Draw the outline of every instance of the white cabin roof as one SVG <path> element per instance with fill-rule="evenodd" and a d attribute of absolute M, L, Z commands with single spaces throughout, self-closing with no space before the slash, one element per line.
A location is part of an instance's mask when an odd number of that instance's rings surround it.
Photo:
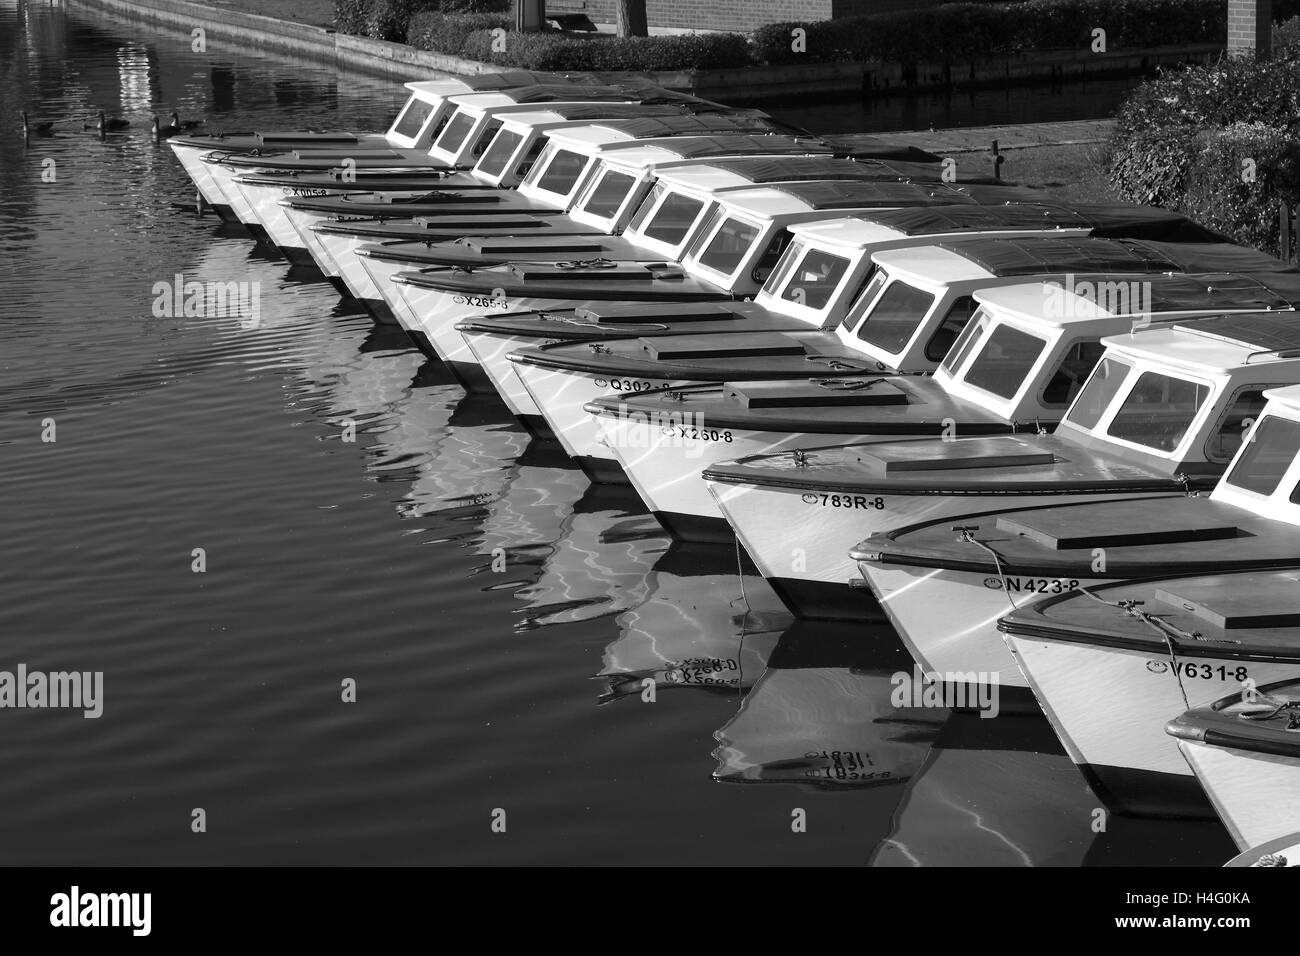
<path fill-rule="evenodd" d="M 846 217 L 828 220 L 819 220 L 795 225 L 789 228 L 793 234 L 817 245 L 831 245 L 862 248 L 879 243 L 895 241 L 906 237 L 904 233 L 889 226 L 852 217 Z"/>
<path fill-rule="evenodd" d="M 583 152 L 590 152 L 605 145 L 628 142 L 634 138 L 624 132 L 593 122 L 593 124 L 574 128 L 566 128 L 550 131 L 547 136 L 559 146 Z"/>
<path fill-rule="evenodd" d="M 468 85 L 459 80 L 448 79 L 446 80 L 422 81 L 407 82 L 403 86 L 425 101 L 431 101 L 435 98 L 458 94 L 471 91 Z"/>
<path fill-rule="evenodd" d="M 925 285 L 936 285 L 993 278 L 993 274 L 964 256 L 952 251 L 933 245 L 894 250 L 887 250 L 873 254 L 872 259 L 892 276 L 907 278 Z"/>
<path fill-rule="evenodd" d="M 1102 344 L 1118 353 L 1158 364 L 1166 364 L 1195 372 L 1221 374 L 1248 364 L 1265 364 L 1283 361 L 1296 362 L 1296 356 L 1272 351 L 1267 343 L 1248 343 L 1217 334 L 1215 329 L 1221 320 L 1211 319 L 1200 322 L 1190 320 L 1188 325 L 1142 330 L 1103 338 Z M 1277 319 L 1278 313 L 1244 313 L 1225 318 L 1235 323 L 1248 323 L 1253 319 Z"/>
<path fill-rule="evenodd" d="M 1286 410 L 1300 418 L 1300 384 L 1266 390 L 1263 394 L 1267 400 L 1286 406 Z"/>

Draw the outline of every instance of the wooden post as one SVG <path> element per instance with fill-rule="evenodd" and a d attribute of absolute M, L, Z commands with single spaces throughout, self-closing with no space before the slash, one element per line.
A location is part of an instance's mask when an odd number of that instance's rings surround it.
<path fill-rule="evenodd" d="M 997 182 L 1001 182 L 1000 169 L 1005 158 L 1000 154 L 999 145 L 999 140 L 992 140 L 992 151 L 993 179 Z"/>
<path fill-rule="evenodd" d="M 1285 262 L 1291 262 L 1291 210 L 1284 200 L 1279 206 L 1280 258 Z"/>
<path fill-rule="evenodd" d="M 543 29 L 546 21 L 545 0 L 515 0 L 516 28 L 517 32 L 537 32 Z"/>
<path fill-rule="evenodd" d="M 619 37 L 648 36 L 647 0 L 616 0 L 616 32 Z"/>

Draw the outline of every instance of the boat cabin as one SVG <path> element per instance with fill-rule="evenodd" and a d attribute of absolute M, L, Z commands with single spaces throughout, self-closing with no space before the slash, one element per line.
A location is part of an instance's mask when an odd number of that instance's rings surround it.
<path fill-rule="evenodd" d="M 1176 243 L 1090 237 L 982 238 L 939 241 L 935 245 L 873 254 L 876 269 L 864 291 L 838 327 L 840 341 L 874 359 L 880 368 L 912 373 L 932 371 L 947 354 L 976 310 L 975 290 L 1016 284 L 1028 276 L 1073 273 L 1295 272 L 1295 268 L 1268 255 L 1228 243 Z"/>

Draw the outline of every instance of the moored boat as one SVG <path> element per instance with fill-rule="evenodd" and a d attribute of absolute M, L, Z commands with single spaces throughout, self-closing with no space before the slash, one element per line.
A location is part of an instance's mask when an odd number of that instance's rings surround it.
<path fill-rule="evenodd" d="M 804 369 L 804 377 L 781 380 L 741 380 L 751 370 L 709 369 L 720 378 L 715 384 L 674 389 L 672 394 L 611 395 L 587 404 L 602 430 L 602 439 L 651 509 L 678 538 L 729 542 L 734 537 L 723 513 L 737 494 L 724 484 L 692 480 L 693 475 L 719 462 L 839 442 L 853 444 L 870 440 L 1003 434 L 1053 428 L 1102 352 L 1101 337 L 1126 330 L 1135 322 L 1168 322 L 1231 311 L 1290 310 L 1300 301 L 1300 277 L 1284 274 L 1174 274 L 1146 277 L 1107 274 L 1047 277 L 1034 283 L 990 288 L 975 292 L 976 315 L 971 326 L 968 354 L 979 358 L 942 364 L 933 377 L 875 375 L 864 379 L 858 371 L 839 376 Z M 1038 353 L 1027 350 L 998 370 L 984 359 L 1014 333 L 1013 328 L 1048 346 Z M 1081 290 L 1110 285 L 1144 287 L 1147 295 L 1104 304 Z M 736 521 L 760 537 L 751 543 L 758 550 L 768 550 L 767 531 L 752 528 L 744 503 L 736 505 Z M 848 610 L 863 613 L 863 604 L 842 593 L 842 601 L 819 609 L 822 615 L 849 601 Z M 1070 299 L 1059 310 L 1048 306 L 1056 294 Z M 992 389 L 989 376 L 1005 377 Z"/>
<path fill-rule="evenodd" d="M 1297 562 L 1288 510 L 1269 497 L 1300 447 L 1300 428 L 1293 424 L 1300 389 L 1276 387 L 1300 383 L 1300 349 L 1277 347 L 1278 339 L 1300 339 L 1294 318 L 1268 335 L 1265 316 L 1239 316 L 1138 334 L 1109 350 L 1054 438 L 1023 439 L 1011 453 L 1025 456 L 1025 464 L 1006 475 L 1002 501 L 988 495 L 959 510 L 961 496 L 979 492 L 986 480 L 937 470 L 914 479 L 917 485 L 949 506 L 943 517 L 873 535 L 853 549 L 863 574 L 919 663 L 936 670 L 998 672 L 1013 686 L 1024 686 L 1024 677 L 1005 652 L 995 622 L 1010 609 L 1026 608 L 1047 595 L 1131 578 L 1276 568 Z M 1049 508 L 1010 494 L 1029 481 L 1060 497 Z M 1224 473 L 1209 497 L 1186 495 Z M 968 468 L 999 467 L 979 460 L 982 449 L 972 447 Z M 1079 434 L 1098 405 L 1104 406 L 1090 436 Z M 1152 500 L 1163 472 L 1165 500 Z M 1114 390 L 1114 401 L 1100 401 L 1103 388 Z M 926 458 L 934 448 L 917 448 L 914 459 Z"/>
<path fill-rule="evenodd" d="M 568 452 L 596 473 L 619 479 L 623 473 L 585 404 L 612 391 L 598 382 L 632 383 L 624 392 L 668 387 L 675 390 L 694 384 L 792 379 L 932 371 L 967 324 L 976 309 L 974 291 L 1019 283 L 1032 275 L 1058 276 L 1074 272 L 1156 273 L 1284 266 L 1269 256 L 1222 243 L 1160 243 L 1138 240 L 1079 237 L 1034 237 L 1030 238 L 970 238 L 872 253 L 873 273 L 851 310 L 835 330 L 813 327 L 797 331 L 710 336 L 697 333 L 621 339 L 603 344 L 599 350 L 565 343 L 522 349 L 510 356 L 523 383 Z M 711 248 L 706 245 L 698 256 L 686 258 L 707 276 Z M 990 195 L 971 186 L 972 199 Z M 718 517 L 706 504 L 706 516 Z"/>

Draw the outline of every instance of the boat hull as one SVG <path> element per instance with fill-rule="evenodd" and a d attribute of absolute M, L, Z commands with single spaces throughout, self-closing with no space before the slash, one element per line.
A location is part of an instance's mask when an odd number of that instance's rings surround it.
<path fill-rule="evenodd" d="M 1258 685 L 1300 677 L 1300 667 L 1292 664 L 1203 656 L 1173 659 L 1149 650 L 1010 634 L 1005 638 L 1039 703 L 1069 755 L 1084 772 L 1107 805 L 1120 812 L 1152 816 L 1209 816 L 1211 807 L 1194 783 L 1191 770 L 1179 751 L 1178 742 L 1164 732 L 1168 721 L 1189 709 L 1204 706 L 1242 689 L 1242 677 Z M 1196 677 L 1175 669 L 1192 666 Z"/>

